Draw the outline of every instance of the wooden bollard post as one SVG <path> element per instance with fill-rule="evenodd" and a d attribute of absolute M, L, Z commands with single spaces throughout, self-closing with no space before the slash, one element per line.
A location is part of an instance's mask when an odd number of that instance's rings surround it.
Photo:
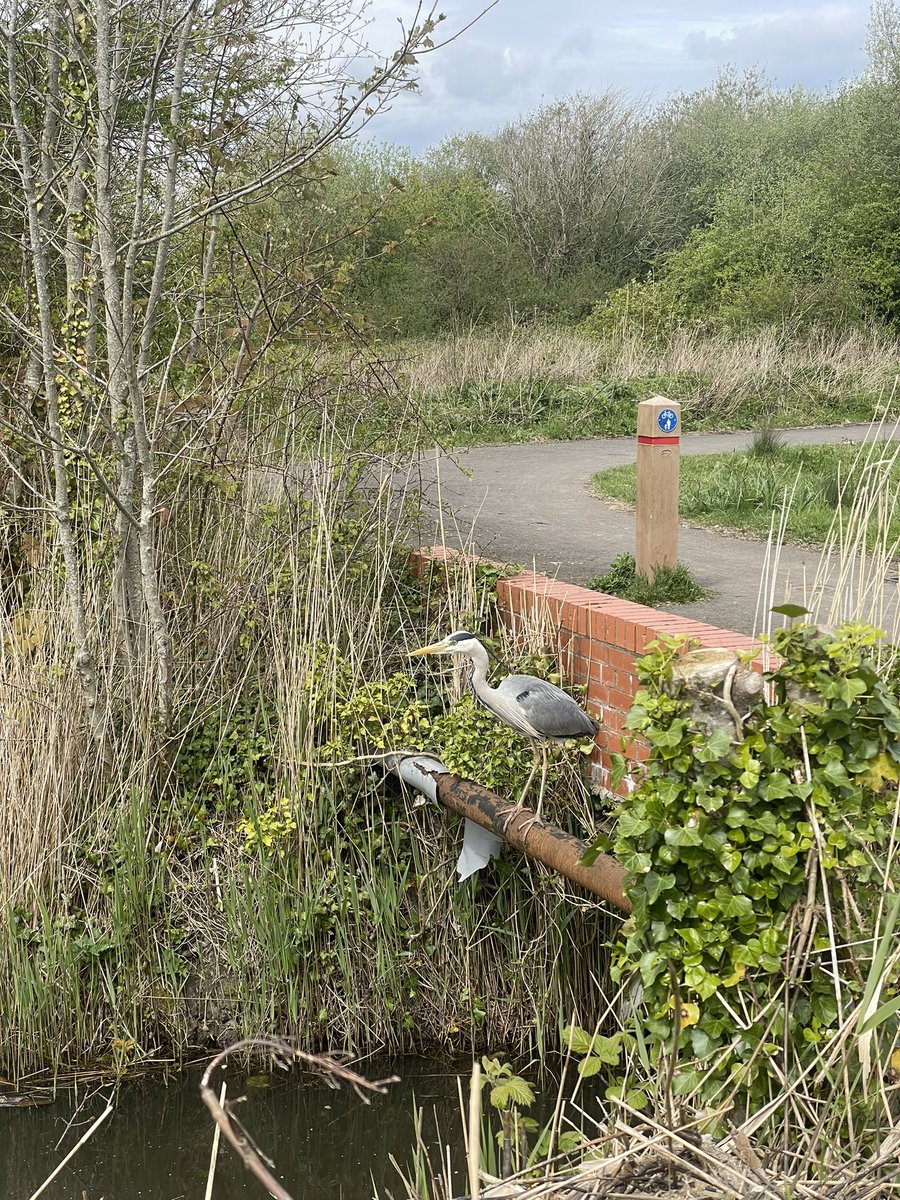
<path fill-rule="evenodd" d="M 652 582 L 659 566 L 676 566 L 678 551 L 678 501 L 681 421 L 680 404 L 659 395 L 638 404 L 637 436 L 636 527 L 635 569 Z"/>

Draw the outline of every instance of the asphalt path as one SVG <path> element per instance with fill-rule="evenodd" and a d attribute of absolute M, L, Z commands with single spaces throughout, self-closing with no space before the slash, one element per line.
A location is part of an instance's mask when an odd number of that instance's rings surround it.
<path fill-rule="evenodd" d="M 497 560 L 518 564 L 562 580 L 584 585 L 603 572 L 620 552 L 634 552 L 635 513 L 591 496 L 588 481 L 598 470 L 635 461 L 635 442 L 633 437 L 533 444 L 495 445 L 422 455 L 417 466 L 427 499 L 418 532 L 424 544 L 441 543 L 474 551 Z M 681 524 L 678 554 L 700 583 L 714 592 L 712 598 L 689 605 L 665 605 L 665 609 L 725 628 L 751 634 L 765 629 L 770 605 L 788 599 L 817 608 L 819 592 L 825 596 L 825 607 L 818 609 L 822 620 L 858 614 L 829 612 L 830 584 L 815 585 L 821 557 L 820 549 L 782 545 L 775 565 L 766 543 Z M 845 443 L 898 436 L 895 429 L 884 431 L 868 425 L 782 430 L 785 442 L 792 445 Z M 687 434 L 681 438 L 682 455 L 746 450 L 753 433 Z M 889 601 L 895 606 L 897 585 L 891 576 Z M 884 620 L 885 612 L 867 615 Z"/>

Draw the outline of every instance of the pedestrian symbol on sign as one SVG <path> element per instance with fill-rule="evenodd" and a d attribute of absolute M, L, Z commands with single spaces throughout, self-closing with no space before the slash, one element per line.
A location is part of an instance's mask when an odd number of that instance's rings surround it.
<path fill-rule="evenodd" d="M 660 411 L 657 418 L 658 425 L 661 431 L 665 433 L 671 433 L 675 431 L 678 423 L 678 417 L 675 411 L 669 407 Z"/>

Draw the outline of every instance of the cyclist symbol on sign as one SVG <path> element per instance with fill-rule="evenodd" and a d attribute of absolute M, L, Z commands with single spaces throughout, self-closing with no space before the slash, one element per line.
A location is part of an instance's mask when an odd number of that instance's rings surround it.
<path fill-rule="evenodd" d="M 657 418 L 658 426 L 663 433 L 672 433 L 676 429 L 678 422 L 678 417 L 675 411 L 669 407 L 660 411 Z"/>

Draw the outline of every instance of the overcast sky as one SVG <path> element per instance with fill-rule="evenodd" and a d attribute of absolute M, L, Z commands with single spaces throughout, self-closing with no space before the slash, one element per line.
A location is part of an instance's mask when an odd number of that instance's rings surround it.
<path fill-rule="evenodd" d="M 781 85 L 801 84 L 817 90 L 832 88 L 863 70 L 869 2 L 818 3 L 804 0 L 786 6 L 774 0 L 684 0 L 680 3 L 648 0 L 499 0 L 498 4 L 456 42 L 422 62 L 421 94 L 405 96 L 369 130 L 369 135 L 420 150 L 454 132 L 494 129 L 548 100 L 578 90 L 599 92 L 611 86 L 659 100 L 672 91 L 693 90 L 711 82 L 724 66 L 761 67 Z M 397 37 L 397 18 L 409 20 L 416 9 L 414 0 L 372 0 L 370 42 L 382 51 Z M 471 0 L 447 0 L 441 5 L 447 19 L 439 28 L 445 36 L 466 24 L 484 6 Z"/>

